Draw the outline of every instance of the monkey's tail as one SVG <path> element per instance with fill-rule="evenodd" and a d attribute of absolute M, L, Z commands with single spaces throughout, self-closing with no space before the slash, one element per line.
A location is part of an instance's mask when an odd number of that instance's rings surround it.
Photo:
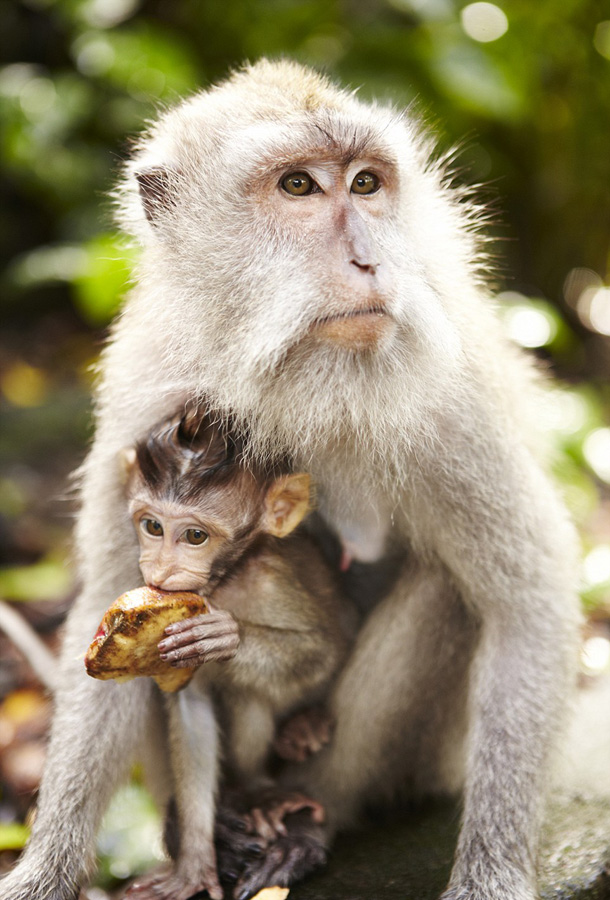
<path fill-rule="evenodd" d="M 56 686 L 57 667 L 57 660 L 26 620 L 7 603 L 0 599 L 0 628 L 7 636 L 24 657 L 46 688 L 53 692 Z"/>

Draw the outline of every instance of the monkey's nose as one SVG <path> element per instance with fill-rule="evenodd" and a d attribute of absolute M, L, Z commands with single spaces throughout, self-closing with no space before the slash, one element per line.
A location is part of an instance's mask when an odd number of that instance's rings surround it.
<path fill-rule="evenodd" d="M 362 260 L 355 257 L 350 258 L 350 264 L 354 266 L 361 271 L 368 274 L 375 275 L 377 270 L 378 264 L 376 263 L 370 263 Z"/>
<path fill-rule="evenodd" d="M 171 580 L 173 573 L 173 569 L 157 569 L 151 573 L 151 587 L 166 590 L 168 589 L 167 584 Z"/>

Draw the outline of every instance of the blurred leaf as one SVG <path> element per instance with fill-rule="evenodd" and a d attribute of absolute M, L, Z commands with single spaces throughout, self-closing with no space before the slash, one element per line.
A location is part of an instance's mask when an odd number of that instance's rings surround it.
<path fill-rule="evenodd" d="M 23 848 L 29 837 L 30 830 L 27 826 L 16 823 L 10 823 L 6 824 L 0 823 L 0 851 L 11 850 L 19 850 Z"/>
<path fill-rule="evenodd" d="M 91 60 L 97 59 L 98 75 L 136 99 L 146 102 L 166 98 L 174 99 L 191 91 L 197 86 L 199 71 L 194 59 L 184 44 L 152 23 L 140 22 L 120 29 L 103 32 L 89 32 L 77 38 L 73 50 L 78 64 L 91 67 Z"/>
<path fill-rule="evenodd" d="M 102 233 L 83 245 L 86 256 L 86 263 L 81 272 L 75 275 L 73 282 L 76 290 L 75 301 L 84 319 L 92 325 L 97 326 L 106 324 L 117 311 L 126 292 L 131 271 L 130 261 L 135 259 L 135 252 L 127 249 L 124 240 L 114 233 Z"/>
<path fill-rule="evenodd" d="M 523 116 L 526 109 L 526 100 L 511 82 L 502 68 L 494 63 L 483 49 L 472 42 L 466 42 L 456 27 L 445 30 L 435 29 L 430 62 L 431 72 L 441 91 L 449 97 L 459 101 L 464 109 L 507 121 L 514 121 Z"/>
<path fill-rule="evenodd" d="M 49 558 L 41 562 L 28 566 L 0 569 L 0 595 L 4 599 L 17 601 L 42 600 L 55 600 L 64 597 L 71 588 L 72 578 L 65 561 Z"/>
<path fill-rule="evenodd" d="M 117 791 L 105 816 L 98 839 L 98 852 L 100 860 L 99 872 L 96 880 L 103 885 L 109 885 L 118 880 L 126 879 L 146 871 L 165 859 L 161 845 L 161 825 L 159 813 L 148 792 L 137 783 L 132 783 Z"/>

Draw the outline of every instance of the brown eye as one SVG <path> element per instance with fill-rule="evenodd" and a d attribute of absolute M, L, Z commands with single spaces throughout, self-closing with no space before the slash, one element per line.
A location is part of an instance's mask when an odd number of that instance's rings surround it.
<path fill-rule="evenodd" d="M 161 524 L 157 521 L 149 518 L 145 518 L 141 520 L 141 526 L 146 533 L 152 536 L 157 537 L 161 537 L 163 534 L 163 528 Z"/>
<path fill-rule="evenodd" d="M 379 178 L 371 172 L 364 171 L 357 174 L 353 180 L 351 187 L 351 192 L 363 195 L 374 193 L 379 190 L 380 184 Z"/>
<path fill-rule="evenodd" d="M 186 542 L 192 545 L 203 545 L 208 539 L 208 535 L 203 529 L 191 528 L 184 533 L 184 538 Z"/>
<path fill-rule="evenodd" d="M 280 183 L 283 190 L 294 196 L 304 196 L 312 193 L 316 190 L 317 186 L 311 177 L 306 172 L 296 172 L 285 176 Z"/>

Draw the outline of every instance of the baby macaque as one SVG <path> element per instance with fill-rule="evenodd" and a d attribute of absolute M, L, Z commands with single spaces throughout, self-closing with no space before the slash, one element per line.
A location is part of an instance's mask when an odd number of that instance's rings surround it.
<path fill-rule="evenodd" d="M 304 534 L 290 536 L 310 508 L 310 476 L 248 466 L 242 443 L 209 416 L 193 412 L 162 425 L 124 454 L 129 510 L 139 538 L 141 574 L 148 585 L 168 591 L 192 591 L 206 597 L 211 611 L 167 626 L 159 647 L 161 657 L 175 667 L 199 667 L 192 681 L 178 694 L 165 695 L 169 720 L 170 757 L 179 837 L 175 867 L 169 874 L 141 879 L 129 889 L 129 897 L 183 900 L 204 889 L 216 900 L 224 896 L 218 880 L 213 842 L 219 753 L 217 712 L 227 720 L 226 757 L 232 774 L 247 791 L 258 790 L 260 799 L 250 816 L 254 828 L 266 840 L 284 832 L 283 817 L 307 808 L 315 822 L 324 820 L 322 805 L 297 792 L 276 789 L 264 770 L 279 720 L 296 712 L 277 748 L 285 747 L 287 756 L 306 755 L 305 744 L 314 750 L 328 739 L 328 716 L 304 709 L 321 701 L 348 648 L 348 619 L 341 607 L 331 574 L 312 540 Z"/>

